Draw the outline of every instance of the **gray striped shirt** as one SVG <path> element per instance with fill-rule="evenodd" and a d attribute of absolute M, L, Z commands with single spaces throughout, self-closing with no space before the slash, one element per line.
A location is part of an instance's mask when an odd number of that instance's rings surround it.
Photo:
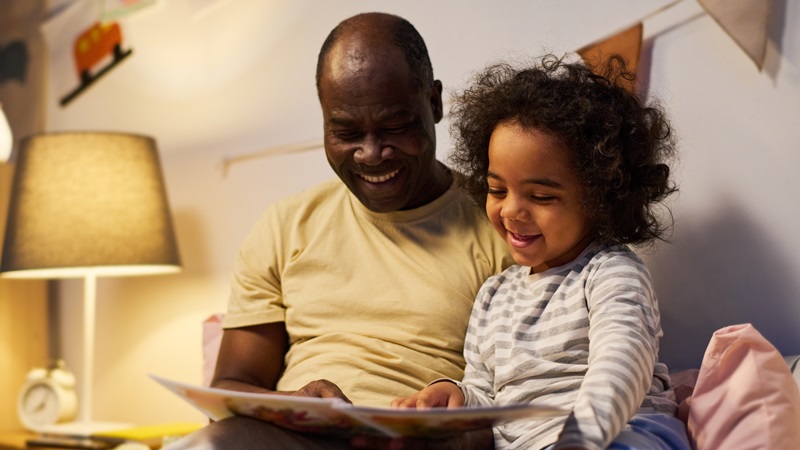
<path fill-rule="evenodd" d="M 494 431 L 497 449 L 538 449 L 558 440 L 558 446 L 579 445 L 591 449 L 605 449 L 635 412 L 675 414 L 676 408 L 666 365 L 657 361 L 659 339 L 662 333 L 657 302 L 648 270 L 638 256 L 625 245 L 609 247 L 592 244 L 575 260 L 563 266 L 532 275 L 529 267 L 514 265 L 487 280 L 478 294 L 469 323 L 464 352 L 467 365 L 461 386 L 468 406 L 503 405 L 532 402 L 563 407 L 573 410 L 568 417 L 519 421 L 496 427 Z"/>

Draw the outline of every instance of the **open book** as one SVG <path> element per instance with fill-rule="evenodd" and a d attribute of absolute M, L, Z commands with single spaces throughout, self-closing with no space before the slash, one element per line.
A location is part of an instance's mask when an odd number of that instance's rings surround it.
<path fill-rule="evenodd" d="M 445 409 L 437 408 L 424 410 L 365 407 L 356 406 L 339 399 L 310 398 L 285 395 L 252 393 L 205 387 L 181 383 L 153 375 L 150 376 L 215 421 L 235 415 L 244 415 L 254 417 L 288 429 L 303 432 L 342 436 L 349 436 L 357 434 L 377 434 L 392 437 L 408 436 L 429 437 L 444 436 L 482 428 L 486 428 L 516 420 L 548 418 L 568 414 L 564 409 L 545 405 L 527 404 L 492 407 Z"/>

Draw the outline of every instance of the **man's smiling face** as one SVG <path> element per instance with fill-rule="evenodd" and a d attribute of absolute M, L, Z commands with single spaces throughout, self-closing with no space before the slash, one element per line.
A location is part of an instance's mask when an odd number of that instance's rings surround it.
<path fill-rule="evenodd" d="M 358 199 L 369 209 L 378 212 L 388 212 L 418 207 L 431 201 L 432 189 L 436 182 L 435 125 L 441 118 L 441 85 L 419 89 L 415 87 L 414 79 L 401 51 L 389 42 L 361 42 L 356 38 L 345 45 L 343 37 L 332 49 L 327 57 L 319 91 L 324 123 L 324 139 L 327 158 L 332 168 Z"/>

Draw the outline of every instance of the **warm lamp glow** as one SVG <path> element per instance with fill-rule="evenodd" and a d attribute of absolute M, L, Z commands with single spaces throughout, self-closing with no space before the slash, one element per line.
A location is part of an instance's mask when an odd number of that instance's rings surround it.
<path fill-rule="evenodd" d="M 83 359 L 78 420 L 36 431 L 74 435 L 89 435 L 99 431 L 128 427 L 131 425 L 95 421 L 91 419 L 93 378 L 96 283 L 97 276 L 126 276 L 175 272 L 179 270 L 180 261 L 155 141 L 147 136 L 117 133 L 78 132 L 34 135 L 21 141 L 16 163 L 0 269 L 0 276 L 20 278 L 84 278 Z"/>

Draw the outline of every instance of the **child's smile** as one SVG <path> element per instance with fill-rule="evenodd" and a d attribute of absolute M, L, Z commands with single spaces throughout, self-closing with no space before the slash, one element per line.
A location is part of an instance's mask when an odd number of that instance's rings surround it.
<path fill-rule="evenodd" d="M 541 234 L 533 235 L 527 235 L 514 233 L 509 231 L 509 236 L 508 240 L 511 245 L 518 248 L 523 248 L 531 244 L 541 237 Z"/>
<path fill-rule="evenodd" d="M 551 135 L 535 129 L 526 129 L 513 122 L 506 122 L 498 125 L 493 131 L 489 145 L 488 195 L 485 209 L 495 228 L 508 244 L 515 262 L 521 265 L 532 267 L 536 273 L 568 263 L 580 254 L 592 240 L 590 229 L 581 206 L 581 185 L 569 164 L 567 151 L 558 139 Z"/>

